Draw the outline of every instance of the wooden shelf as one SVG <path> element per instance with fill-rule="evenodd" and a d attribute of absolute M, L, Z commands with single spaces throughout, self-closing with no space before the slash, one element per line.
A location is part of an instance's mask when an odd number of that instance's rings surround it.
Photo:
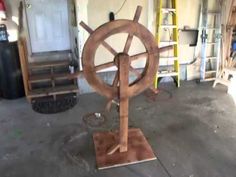
<path fill-rule="evenodd" d="M 77 77 L 73 74 L 67 73 L 60 73 L 56 74 L 48 74 L 34 75 L 29 77 L 29 82 L 32 83 L 37 83 L 50 81 L 55 80 L 63 80 L 67 79 L 71 80 L 76 78 Z"/>
<path fill-rule="evenodd" d="M 37 98 L 51 96 L 62 95 L 71 93 L 75 93 L 79 92 L 79 89 L 77 83 L 77 77 L 79 73 L 78 71 L 74 74 L 69 73 L 69 71 L 62 71 L 62 67 L 68 67 L 70 62 L 66 57 L 62 60 L 52 60 L 48 59 L 48 61 L 38 62 L 33 62 L 29 63 L 28 58 L 28 52 L 25 38 L 21 37 L 18 42 L 18 46 L 19 50 L 20 58 L 21 65 L 23 78 L 25 91 L 27 99 L 31 102 L 33 98 Z M 47 81 L 51 82 L 51 86 L 44 88 L 33 89 L 33 84 L 35 83 L 39 83 L 44 82 Z M 55 82 L 55 80 L 74 80 L 73 84 L 66 84 L 58 86 Z M 33 69 L 38 70 L 50 69 L 50 73 L 44 74 L 39 74 L 31 75 Z M 58 72 L 61 70 L 61 73 L 56 73 L 55 73 L 54 69 Z"/>
<path fill-rule="evenodd" d="M 55 61 L 49 61 L 39 62 L 29 63 L 29 68 L 32 69 L 36 69 L 40 68 L 42 69 L 46 67 L 56 67 L 65 66 L 69 65 L 69 60 L 59 60 Z"/>
<path fill-rule="evenodd" d="M 52 88 L 45 88 L 35 89 L 29 92 L 29 93 L 28 97 L 31 98 L 36 98 L 48 96 L 59 95 L 71 93 L 77 93 L 79 90 L 77 86 L 78 85 L 69 85 L 67 86 L 59 86 Z"/>

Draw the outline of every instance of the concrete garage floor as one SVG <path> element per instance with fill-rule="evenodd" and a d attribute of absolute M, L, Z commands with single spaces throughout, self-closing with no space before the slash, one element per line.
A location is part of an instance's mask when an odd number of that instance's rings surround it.
<path fill-rule="evenodd" d="M 0 177 L 117 177 L 222 177 L 236 177 L 236 108 L 230 96 L 227 95 L 226 90 L 223 86 L 219 86 L 215 89 L 211 89 L 211 83 L 202 83 L 198 85 L 194 82 L 183 82 L 181 88 L 177 89 L 172 85 L 166 86 L 169 92 L 162 90 L 160 94 L 156 97 L 156 101 L 152 101 L 143 94 L 134 98 L 130 102 L 130 126 L 141 128 L 143 131 L 158 158 L 158 160 L 145 163 L 99 171 L 96 170 L 94 150 L 92 139 L 92 132 L 106 130 L 115 129 L 118 125 L 117 113 L 114 108 L 112 112 L 106 115 L 109 119 L 99 127 L 94 128 L 89 124 L 82 121 L 82 117 L 88 113 L 99 111 L 103 110 L 106 99 L 96 94 L 79 95 L 79 102 L 76 107 L 66 112 L 52 115 L 44 115 L 33 112 L 29 105 L 25 99 L 21 99 L 13 101 L 1 100 L 0 103 Z"/>

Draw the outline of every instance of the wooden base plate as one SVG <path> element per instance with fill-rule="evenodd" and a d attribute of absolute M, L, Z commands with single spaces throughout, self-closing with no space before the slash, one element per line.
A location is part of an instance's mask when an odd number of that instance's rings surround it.
<path fill-rule="evenodd" d="M 148 143 L 141 130 L 139 129 L 129 129 L 128 136 L 128 151 L 126 152 L 120 153 L 119 150 L 114 153 L 110 155 L 107 154 L 110 149 L 117 143 L 119 139 L 119 135 L 118 132 L 103 132 L 95 133 L 93 136 L 95 147 L 96 154 L 97 166 L 99 170 L 104 169 L 115 167 L 123 166 L 133 164 L 149 161 L 153 160 L 157 160 L 152 150 L 150 145 Z"/>

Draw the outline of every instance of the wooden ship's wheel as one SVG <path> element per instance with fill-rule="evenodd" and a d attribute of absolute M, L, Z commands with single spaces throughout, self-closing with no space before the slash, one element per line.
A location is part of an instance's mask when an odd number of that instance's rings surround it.
<path fill-rule="evenodd" d="M 138 23 L 141 13 L 142 7 L 138 6 L 133 20 L 116 20 L 105 24 L 101 26 L 94 31 L 83 22 L 79 24 L 91 34 L 85 44 L 82 56 L 83 74 L 90 85 L 100 94 L 108 98 L 109 101 L 107 107 L 109 108 L 113 99 L 119 99 L 120 130 L 116 132 L 95 133 L 93 138 L 95 145 L 97 164 L 98 168 L 100 169 L 130 164 L 150 160 L 154 160 L 156 158 L 151 148 L 140 129 L 128 129 L 128 116 L 129 98 L 138 94 L 148 88 L 153 90 L 151 86 L 156 74 L 159 61 L 159 52 L 171 49 L 169 47 L 158 49 L 153 36 L 144 26 Z M 122 52 L 119 53 L 108 44 L 105 40 L 111 36 L 120 33 L 128 33 L 128 37 Z M 103 45 L 114 57 L 113 61 L 101 65 L 95 66 L 96 51 L 100 45 Z M 109 84 L 102 80 L 97 74 L 98 71 L 114 66 L 118 67 L 113 82 Z M 132 41 L 134 37 L 137 37 L 142 43 L 145 48 L 145 52 L 130 56 L 129 53 Z M 146 58 L 146 63 L 144 68 L 141 73 L 132 67 L 131 63 L 142 58 Z M 129 72 L 136 74 L 136 79 L 130 82 L 129 79 Z"/>

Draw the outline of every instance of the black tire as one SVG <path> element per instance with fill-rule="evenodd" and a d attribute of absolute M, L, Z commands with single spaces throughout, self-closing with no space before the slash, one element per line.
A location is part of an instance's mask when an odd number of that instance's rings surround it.
<path fill-rule="evenodd" d="M 17 42 L 12 42 L 10 43 L 0 43 L 0 89 L 2 93 L 2 97 L 6 99 L 16 99 L 25 96 L 23 82 L 19 57 L 18 51 Z"/>
<path fill-rule="evenodd" d="M 35 111 L 39 113 L 46 114 L 53 114 L 63 112 L 72 108 L 77 104 L 77 99 L 76 94 L 67 94 L 69 95 L 65 95 L 58 97 L 55 101 L 52 97 L 44 98 L 40 98 L 32 100 L 32 109 Z"/>

